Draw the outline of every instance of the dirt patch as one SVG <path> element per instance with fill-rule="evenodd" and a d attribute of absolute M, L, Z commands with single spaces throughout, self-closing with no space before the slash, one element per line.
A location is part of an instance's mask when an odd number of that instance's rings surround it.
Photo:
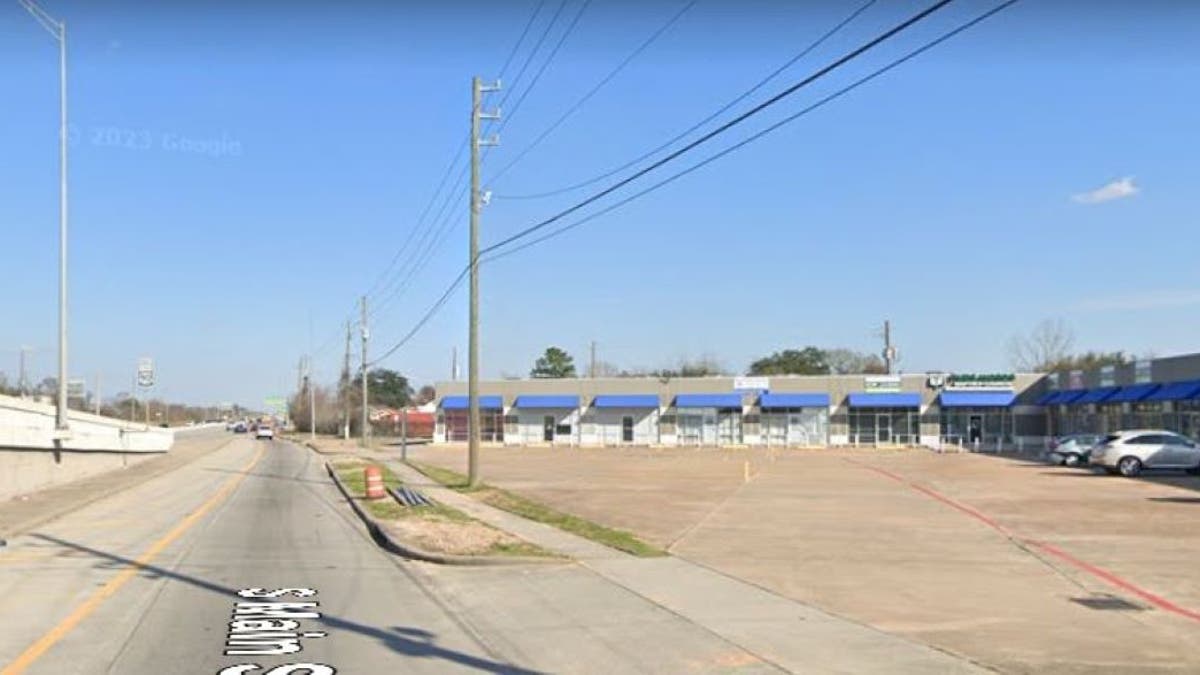
<path fill-rule="evenodd" d="M 491 554 L 500 549 L 525 545 L 525 541 L 476 521 L 458 521 L 431 514 L 420 517 L 409 517 L 387 521 L 386 526 L 394 535 L 403 540 L 411 542 L 419 548 L 433 552 L 460 555 L 474 555 Z"/>

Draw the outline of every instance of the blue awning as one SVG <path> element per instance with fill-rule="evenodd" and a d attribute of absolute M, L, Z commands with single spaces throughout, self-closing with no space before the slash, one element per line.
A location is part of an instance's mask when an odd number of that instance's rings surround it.
<path fill-rule="evenodd" d="M 903 392 L 889 393 L 876 393 L 859 392 L 849 394 L 848 399 L 851 408 L 874 407 L 901 408 L 919 408 L 922 396 L 918 393 Z"/>
<path fill-rule="evenodd" d="M 579 408 L 580 397 L 575 395 L 523 395 L 517 397 L 513 407 L 526 409 Z"/>
<path fill-rule="evenodd" d="M 1072 403 L 1077 405 L 1099 403 L 1105 402 L 1118 391 L 1118 387 L 1112 386 L 1108 387 L 1102 387 L 1089 390 L 1082 396 Z"/>
<path fill-rule="evenodd" d="M 1060 405 L 1065 405 L 1074 403 L 1085 394 L 1087 393 L 1087 390 L 1081 389 L 1075 389 L 1071 390 L 1060 391 L 1057 397 L 1051 401 L 1051 404 Z"/>
<path fill-rule="evenodd" d="M 711 393 L 709 394 L 680 394 L 675 397 L 675 407 L 680 408 L 740 408 L 742 404 L 742 395 L 738 393 Z"/>
<path fill-rule="evenodd" d="M 1061 392 L 1057 391 L 1051 391 L 1044 394 L 1035 401 L 1035 405 L 1042 406 L 1052 404 L 1055 398 L 1057 398 Z"/>
<path fill-rule="evenodd" d="M 1170 401 L 1185 400 L 1194 397 L 1200 393 L 1200 380 L 1193 380 L 1189 381 L 1177 382 L 1164 384 L 1160 389 L 1147 396 L 1144 401 Z"/>
<path fill-rule="evenodd" d="M 598 408 L 657 408 L 659 405 L 659 396 L 652 394 L 647 395 L 637 394 L 627 394 L 623 395 L 595 395 L 592 406 Z"/>
<path fill-rule="evenodd" d="M 828 407 L 830 403 L 830 397 L 828 393 L 764 393 L 760 396 L 759 404 L 762 409 L 797 408 L 816 407 Z"/>
<path fill-rule="evenodd" d="M 469 400 L 468 396 L 446 396 L 441 399 L 441 407 L 445 410 L 464 410 L 469 408 Z M 479 396 L 479 405 L 481 409 L 485 409 L 494 410 L 503 408 L 502 396 L 496 395 L 488 395 L 486 396 Z"/>
<path fill-rule="evenodd" d="M 1153 383 L 1140 384 L 1122 387 L 1117 393 L 1108 400 L 1108 402 L 1137 402 L 1146 398 L 1157 390 L 1162 385 Z"/>
<path fill-rule="evenodd" d="M 1006 407 L 1011 405 L 1017 395 L 1010 391 L 943 391 L 940 395 L 940 406 L 944 408 L 965 407 Z"/>

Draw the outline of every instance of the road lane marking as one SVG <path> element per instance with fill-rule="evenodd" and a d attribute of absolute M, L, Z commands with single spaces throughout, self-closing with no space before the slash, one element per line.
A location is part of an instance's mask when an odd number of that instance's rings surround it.
<path fill-rule="evenodd" d="M 1018 535 L 990 517 L 974 508 L 947 496 L 931 488 L 919 484 L 891 471 L 849 458 L 842 458 L 847 462 L 880 474 L 964 513 L 990 527 L 1026 550 L 1030 547 L 1040 550 L 1114 587 L 1128 591 L 1160 609 L 1194 621 L 1200 621 L 1200 613 L 1178 605 L 1113 573 L 1074 556 L 1046 542 L 1031 539 Z"/>
<path fill-rule="evenodd" d="M 264 445 L 258 449 L 254 456 L 239 474 L 227 479 L 215 493 L 162 537 L 156 541 L 135 560 L 132 565 L 110 580 L 55 626 L 43 635 L 10 663 L 0 670 L 0 675 L 18 675 L 24 672 L 53 646 L 68 634 L 80 623 L 142 570 L 164 550 L 231 494 L 262 457 L 266 449 Z"/>

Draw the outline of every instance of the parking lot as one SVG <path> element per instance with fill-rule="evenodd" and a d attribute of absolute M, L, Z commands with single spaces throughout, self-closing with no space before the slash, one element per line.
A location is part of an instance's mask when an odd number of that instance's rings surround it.
<path fill-rule="evenodd" d="M 1194 672 L 1200 668 L 1200 478 L 1179 474 L 1127 479 L 1016 458 L 909 451 L 793 450 L 485 448 L 484 479 L 577 515 L 635 532 L 678 555 L 840 615 L 962 655 L 1005 672 Z M 412 458 L 463 471 L 466 451 L 460 446 L 410 448 Z"/>

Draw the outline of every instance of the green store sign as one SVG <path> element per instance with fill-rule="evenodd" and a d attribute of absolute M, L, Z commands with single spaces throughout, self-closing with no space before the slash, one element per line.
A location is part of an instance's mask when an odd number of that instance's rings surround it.
<path fill-rule="evenodd" d="M 1012 390 L 1015 383 L 1015 374 L 1009 373 L 992 373 L 990 374 L 952 374 L 947 377 L 945 388 L 950 389 L 995 390 Z"/>

